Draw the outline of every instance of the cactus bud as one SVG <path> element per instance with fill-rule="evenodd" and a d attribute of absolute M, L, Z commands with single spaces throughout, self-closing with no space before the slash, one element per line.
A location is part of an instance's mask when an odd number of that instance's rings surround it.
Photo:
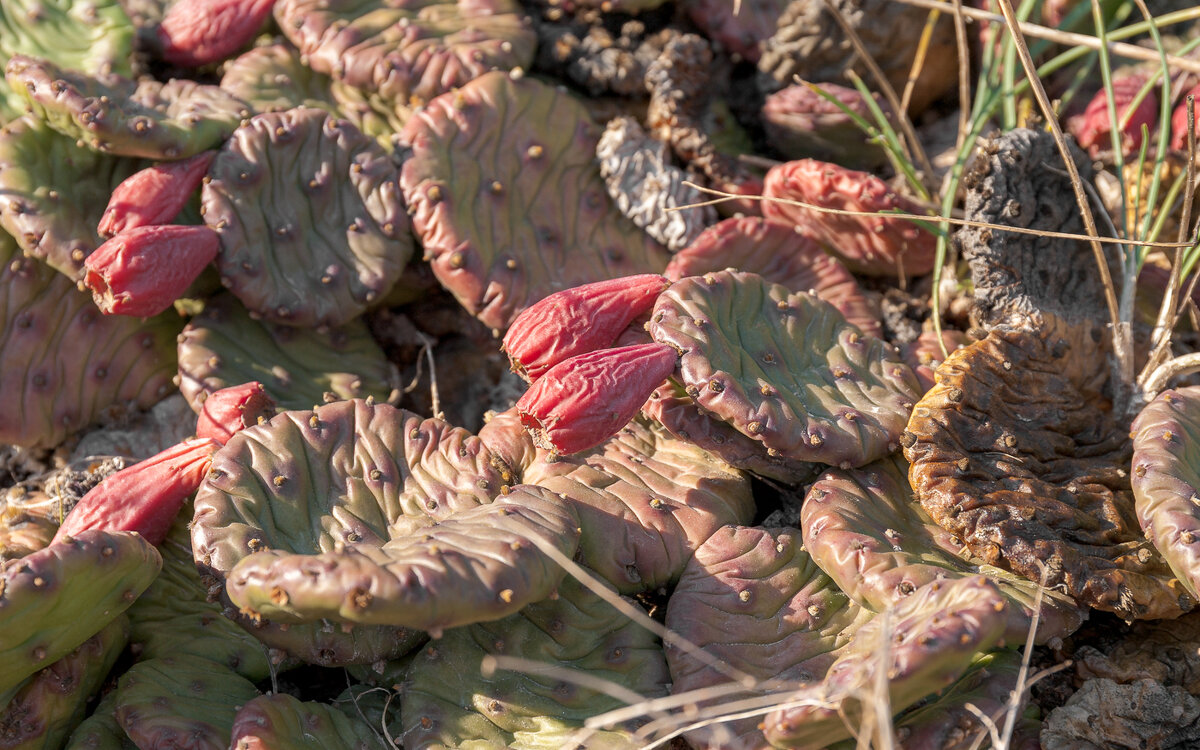
<path fill-rule="evenodd" d="M 216 153 L 211 150 L 181 161 L 159 163 L 135 173 L 120 183 L 113 193 L 97 227 L 100 236 L 108 238 L 138 226 L 168 224 L 180 213 L 188 199 L 199 187 Z"/>
<path fill-rule="evenodd" d="M 147 317 L 155 315 L 166 310 L 216 256 L 219 246 L 218 235 L 208 227 L 167 225 L 135 227 L 107 241 L 86 259 L 84 283 L 92 290 L 95 303 L 103 313 Z"/>
<path fill-rule="evenodd" d="M 576 453 L 595 446 L 615 434 L 635 415 L 651 394 L 675 368 L 678 356 L 674 348 L 666 344 L 650 343 L 586 353 L 573 357 L 554 366 L 535 382 L 516 404 L 522 422 L 538 446 L 560 454 Z"/>
<path fill-rule="evenodd" d="M 263 418 L 268 419 L 274 415 L 276 403 L 266 394 L 263 384 L 256 382 L 251 382 L 240 385 L 224 388 L 209 395 L 202 405 L 198 420 L 196 432 L 198 438 L 210 438 L 222 444 L 226 443 L 234 434 L 247 427 L 257 424 Z"/>
<path fill-rule="evenodd" d="M 660 292 L 671 284 L 665 277 L 655 274 L 642 274 L 582 285 L 547 296 L 520 314 L 505 335 L 502 348 L 509 355 L 513 371 L 530 382 L 542 376 L 547 370 L 572 357 L 611 346 L 632 321 L 651 307 Z"/>
<path fill-rule="evenodd" d="M 1123 154 L 1127 156 L 1138 150 L 1141 144 L 1143 125 L 1152 128 L 1157 118 L 1158 98 L 1152 89 L 1131 114 L 1130 106 L 1147 79 L 1137 74 L 1114 78 L 1112 85 L 1118 122 L 1123 123 L 1120 141 Z M 1069 121 L 1068 126 L 1080 146 L 1088 151 L 1091 156 L 1095 157 L 1110 145 L 1111 124 L 1109 113 L 1107 92 L 1102 89 L 1089 102 L 1083 114 L 1076 116 Z"/>
<path fill-rule="evenodd" d="M 197 438 L 180 443 L 107 478 L 87 493 L 67 516 L 52 541 L 57 543 L 88 530 L 135 531 L 151 543 L 157 545 L 161 543 L 187 497 L 196 490 L 207 473 L 214 453 L 221 445 L 210 438 Z"/>
<path fill-rule="evenodd" d="M 1193 96 L 1193 111 L 1195 111 L 1195 102 L 1200 99 L 1200 84 L 1185 93 L 1179 104 L 1174 111 L 1172 117 L 1172 136 L 1171 147 L 1177 149 L 1186 150 L 1187 146 L 1188 126 L 1188 115 L 1187 96 Z M 1196 127 L 1200 130 L 1200 122 Z"/>
<path fill-rule="evenodd" d="M 162 48 L 162 57 L 169 63 L 183 67 L 196 67 L 222 60 L 250 43 L 272 10 L 274 0 L 183 0 L 171 6 L 158 29 L 157 35 Z"/>

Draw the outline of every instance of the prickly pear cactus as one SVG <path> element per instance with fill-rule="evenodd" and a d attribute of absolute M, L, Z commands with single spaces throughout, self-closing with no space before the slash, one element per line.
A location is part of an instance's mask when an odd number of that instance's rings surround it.
<path fill-rule="evenodd" d="M 1197 598 L 1200 587 L 1200 557 L 1197 553 L 1197 543 L 1200 539 L 1200 516 L 1194 499 L 1200 491 L 1200 482 L 1195 455 L 1200 434 L 1200 387 L 1192 386 L 1165 391 L 1144 408 L 1133 424 L 1133 473 L 1131 479 L 1138 519 L 1142 529 L 1192 596 Z"/>
<path fill-rule="evenodd" d="M 213 162 L 201 195 L 204 220 L 220 236 L 221 248 L 217 264 L 224 284 L 252 311 L 274 322 L 297 326 L 334 326 L 348 322 L 391 289 L 412 254 L 412 241 L 393 163 L 376 143 L 348 122 L 315 108 L 301 108 L 257 115 L 241 125 Z"/>
<path fill-rule="evenodd" d="M 292 750 L 372 750 L 379 747 L 379 736 L 373 728 L 356 715 L 342 712 L 326 704 L 315 702 L 302 702 L 288 694 L 274 694 L 256 697 L 238 709 L 233 725 L 230 749 L 235 750 L 270 750 L 274 748 L 288 748 Z"/>
<path fill-rule="evenodd" d="M 285 111 L 297 107 L 320 108 L 336 115 L 336 108 L 331 99 L 329 77 L 316 72 L 304 64 L 299 53 L 288 44 L 276 43 L 250 49 L 225 65 L 220 87 L 247 104 L 256 113 Z"/>
<path fill-rule="evenodd" d="M 761 111 L 764 129 L 769 142 L 787 159 L 814 158 L 856 169 L 875 169 L 887 163 L 887 151 L 877 143 L 869 141 L 867 136 L 838 104 L 842 105 L 863 120 L 874 124 L 874 119 L 866 100 L 857 89 L 826 83 L 817 84 L 799 83 L 784 88 L 767 97 Z M 819 91 L 834 97 L 837 104 L 824 98 Z M 879 101 L 881 108 L 887 105 Z"/>
<path fill-rule="evenodd" d="M 52 267 L 74 279 L 83 278 L 83 260 L 101 244 L 97 228 L 113 189 L 146 164 L 140 160 L 101 154 L 57 132 L 35 118 L 23 117 L 0 130 L 0 226 L 15 238 L 25 253 L 44 260 Z"/>
<path fill-rule="evenodd" d="M 192 318 L 178 339 L 179 389 L 198 413 L 208 393 L 252 381 L 262 382 L 269 396 L 283 409 L 305 409 L 323 403 L 326 391 L 341 399 L 373 397 L 386 402 L 397 384 L 395 371 L 361 319 L 325 331 L 281 325 L 253 319 L 237 299 L 226 292 L 206 300 L 204 310 Z"/>
<path fill-rule="evenodd" d="M 90 698 L 101 686 L 126 645 L 129 633 L 128 619 L 121 614 L 64 657 L 35 674 L 0 711 L 0 746 L 7 748 L 58 748 L 83 719 Z"/>
<path fill-rule="evenodd" d="M 800 461 L 814 461 L 849 467 L 862 465 L 895 450 L 918 392 L 916 377 L 887 344 L 848 324 L 836 309 L 809 293 L 794 293 L 755 274 L 726 271 L 680 280 L 658 297 L 648 330 L 656 341 L 673 345 L 683 353 L 677 377 L 696 404 L 761 443 L 765 452 Z"/>
<path fill-rule="evenodd" d="M 506 747 L 524 750 L 577 747 L 626 749 L 637 747 L 627 726 L 584 731 L 583 720 L 634 701 L 665 695 L 669 678 L 660 643 L 652 634 L 572 578 L 566 578 L 555 595 L 504 619 L 450 630 L 418 652 L 409 670 L 402 707 L 403 745 L 408 750 L 444 747 Z M 486 660 L 503 657 L 528 659 L 616 684 L 627 692 L 622 700 L 561 679 L 553 673 L 509 671 L 502 662 L 492 671 Z"/>
<path fill-rule="evenodd" d="M 179 655 L 138 662 L 120 678 L 117 689 L 116 716 L 123 729 L 138 747 L 187 747 L 206 750 L 230 747 L 231 731 L 238 708 L 259 695 L 254 685 L 225 666 L 201 657 Z"/>
<path fill-rule="evenodd" d="M 1011 602 L 1005 641 L 1012 645 L 1024 643 L 1029 630 L 1038 584 L 974 558 L 961 540 L 935 524 L 913 498 L 907 479 L 907 464 L 901 459 L 888 458 L 856 470 L 828 470 L 810 487 L 800 512 L 805 546 L 814 559 L 854 601 L 877 612 L 898 603 L 929 582 L 985 574 Z M 1043 592 L 1036 641 L 1039 645 L 1069 635 L 1079 627 L 1087 615 L 1069 598 L 1049 588 Z"/>
<path fill-rule="evenodd" d="M 132 742 L 121 727 L 115 716 L 117 690 L 113 689 L 105 693 L 90 715 L 79 724 L 71 734 L 65 746 L 66 750 L 137 750 L 137 746 Z"/>
<path fill-rule="evenodd" d="M 790 4 L 790 0 L 744 0 L 739 7 L 722 0 L 689 0 L 684 6 L 690 18 L 706 35 L 724 45 L 726 49 L 752 63 L 758 62 L 763 44 L 775 34 L 780 16 Z"/>
<path fill-rule="evenodd" d="M 45 59 L 17 55 L 9 61 L 6 68 L 6 78 L 11 87 L 23 97 L 30 111 L 53 129 L 97 151 L 115 155 L 156 159 L 183 159 L 219 145 L 250 112 L 246 104 L 223 89 L 176 78 L 164 84 L 152 79 L 137 81 L 114 75 L 88 75 L 62 68 Z"/>
<path fill-rule="evenodd" d="M 852 635 L 875 614 L 851 601 L 808 555 L 796 530 L 726 526 L 701 545 L 685 569 L 668 602 L 665 627 L 705 653 L 704 659 L 682 643 L 672 642 L 665 649 L 672 680 L 672 694 L 682 696 L 716 686 L 745 681 L 753 683 L 739 691 L 722 694 L 719 701 L 696 701 L 707 714 L 722 711 L 721 706 L 770 694 L 787 683 L 819 681 Z M 755 748 L 765 745 L 757 716 L 698 728 L 685 735 L 694 747 Z"/>
<path fill-rule="evenodd" d="M 414 151 L 402 168 L 401 181 L 417 234 L 440 282 L 473 314 L 488 326 L 504 330 L 521 310 L 553 292 L 598 280 L 661 271 L 668 261 L 666 252 L 620 213 L 609 198 L 594 159 L 599 130 L 573 95 L 532 79 L 493 72 L 431 102 L 410 120 L 400 136 Z"/>
<path fill-rule="evenodd" d="M 394 3 L 377 0 L 339 0 L 329 3 L 312 0 L 283 0 L 275 5 L 275 16 L 283 33 L 298 47 L 313 69 L 352 87 L 380 94 L 386 99 L 402 104 L 423 102 L 465 84 L 489 71 L 529 67 L 537 39 L 517 0 L 403 0 Z"/>
<path fill-rule="evenodd" d="M 53 545 L 22 558 L 0 564 L 0 590 L 3 594 L 4 607 L 0 612 L 0 660 L 6 667 L 0 674 L 0 705 L 4 705 L 24 679 L 64 657 L 127 609 L 157 575 L 161 566 L 161 558 L 155 548 L 138 535 L 125 532 L 86 531 L 71 541 Z"/>
<path fill-rule="evenodd" d="M 780 284 L 793 291 L 809 291 L 836 307 L 849 322 L 869 335 L 881 337 L 880 315 L 868 301 L 854 277 L 840 261 L 825 253 L 814 239 L 792 224 L 759 217 L 734 217 L 722 221 L 704 230 L 691 244 L 674 255 L 663 273 L 673 281 L 731 268 L 760 275 L 769 282 Z"/>

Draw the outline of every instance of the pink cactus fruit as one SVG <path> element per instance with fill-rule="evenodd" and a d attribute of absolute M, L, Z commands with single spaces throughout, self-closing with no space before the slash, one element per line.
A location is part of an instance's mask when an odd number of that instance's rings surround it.
<path fill-rule="evenodd" d="M 167 224 L 177 216 L 193 193 L 198 189 L 216 153 L 210 150 L 184 160 L 159 163 L 135 173 L 120 183 L 114 191 L 98 225 L 98 233 L 105 238 L 109 238 L 134 227 Z"/>
<path fill-rule="evenodd" d="M 251 382 L 225 388 L 212 392 L 202 403 L 196 430 L 197 437 L 210 438 L 223 445 L 236 433 L 274 415 L 276 404 L 266 393 L 263 384 L 256 382 Z"/>
<path fill-rule="evenodd" d="M 933 270 L 936 253 L 936 235 L 909 220 L 880 216 L 861 216 L 837 214 L 809 207 L 776 201 L 771 198 L 798 202 L 821 208 L 862 212 L 898 211 L 910 214 L 927 213 L 920 205 L 894 191 L 882 180 L 868 173 L 848 169 L 835 164 L 808 159 L 785 162 L 771 169 L 765 178 L 763 212 L 765 216 L 802 228 L 818 240 L 853 272 L 869 276 L 923 275 Z"/>
<path fill-rule="evenodd" d="M 270 14 L 275 0 L 181 0 L 170 7 L 158 29 L 157 36 L 162 48 L 161 56 L 169 63 L 183 67 L 196 67 L 223 60 L 249 44 Z"/>
<path fill-rule="evenodd" d="M 728 218 L 706 229 L 692 244 L 672 257 L 663 275 L 672 281 L 733 267 L 739 270 L 754 273 L 794 291 L 810 291 L 837 308 L 849 321 L 870 335 L 881 337 L 881 327 L 878 315 L 862 292 L 854 277 L 841 262 L 824 252 L 818 242 L 801 229 L 780 221 L 758 217 Z"/>
<path fill-rule="evenodd" d="M 534 381 L 555 365 L 577 355 L 611 346 L 634 319 L 651 308 L 658 294 L 671 283 L 662 276 L 655 274 L 641 274 L 576 286 L 547 296 L 518 315 L 504 337 L 502 348 L 509 356 L 513 371 L 529 382 Z"/>
<path fill-rule="evenodd" d="M 213 230 L 205 226 L 186 226 L 167 225 L 134 227 L 108 240 L 86 259 L 84 283 L 93 293 L 94 301 L 103 313 L 144 317 L 153 316 L 169 308 L 216 255 L 219 247 L 219 238 Z"/>
<path fill-rule="evenodd" d="M 1200 100 L 1200 83 L 1186 93 L 1174 111 L 1172 117 L 1172 136 L 1171 147 L 1177 149 L 1187 149 L 1188 119 L 1187 96 L 1193 96 L 1193 113 L 1196 112 L 1196 100 Z M 1200 122 L 1195 126 L 1200 131 Z"/>
<path fill-rule="evenodd" d="M 651 394 L 675 369 L 678 355 L 674 348 L 666 344 L 649 343 L 585 353 L 559 363 L 542 375 L 517 402 L 516 408 L 522 422 L 538 446 L 561 455 L 576 453 L 594 447 L 615 434 L 633 418 Z"/>
<path fill-rule="evenodd" d="M 1123 154 L 1127 156 L 1139 149 L 1142 142 L 1142 126 L 1152 128 L 1157 120 L 1158 98 L 1153 88 L 1134 109 L 1130 109 L 1133 101 L 1145 83 L 1146 77 L 1135 74 L 1115 77 L 1112 82 L 1116 114 L 1119 121 L 1125 124 L 1121 127 L 1121 145 Z M 1082 148 L 1086 149 L 1094 159 L 1111 145 L 1111 122 L 1109 113 L 1107 92 L 1102 89 L 1090 100 L 1083 113 L 1068 119 L 1068 128 Z"/>
<path fill-rule="evenodd" d="M 213 454 L 222 446 L 211 438 L 195 438 L 175 445 L 149 458 L 108 477 L 86 494 L 65 518 L 52 541 L 57 543 L 88 530 L 123 531 L 136 532 L 156 546 L 162 542 L 187 497 L 197 489 L 209 470 Z"/>

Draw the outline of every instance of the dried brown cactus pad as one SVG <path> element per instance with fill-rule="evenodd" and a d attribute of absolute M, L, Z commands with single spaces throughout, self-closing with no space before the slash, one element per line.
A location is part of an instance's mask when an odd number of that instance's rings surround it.
<path fill-rule="evenodd" d="M 938 524 L 960 537 L 976 556 L 1037 581 L 1045 567 L 1047 586 L 1060 588 L 1083 604 L 1131 619 L 1174 618 L 1196 604 L 1156 550 L 1144 538 L 1136 520 L 1128 473 L 1131 451 L 1128 438 L 1109 414 L 1092 405 L 1062 373 L 1069 352 L 1031 333 L 995 330 L 982 340 L 953 353 L 936 372 L 937 383 L 916 406 L 902 442 L 911 465 L 909 478 L 919 502 Z"/>

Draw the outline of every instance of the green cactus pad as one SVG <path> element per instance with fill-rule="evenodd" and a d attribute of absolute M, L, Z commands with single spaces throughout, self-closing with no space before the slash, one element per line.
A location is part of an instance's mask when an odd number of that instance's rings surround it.
<path fill-rule="evenodd" d="M 455 92 L 436 99 L 411 118 L 400 136 L 414 151 L 402 168 L 401 181 L 417 234 L 440 282 L 473 314 L 490 327 L 504 330 L 521 310 L 553 292 L 586 283 L 637 274 L 662 272 L 668 254 L 619 212 L 608 196 L 594 156 L 600 132 L 581 103 L 567 92 L 527 77 L 517 79 L 496 71 L 480 77 Z"/>
<path fill-rule="evenodd" d="M 559 493 L 579 517 L 583 534 L 578 558 L 622 592 L 630 594 L 673 584 L 698 546 L 724 525 L 749 523 L 754 514 L 754 503 L 748 478 L 705 451 L 677 438 L 650 421 L 637 417 L 612 438 L 590 451 L 550 461 L 548 452 L 538 451 L 538 459 L 524 470 L 524 481 Z"/>
<path fill-rule="evenodd" d="M 564 570 L 543 552 L 540 545 L 551 545 L 568 558 L 574 555 L 579 539 L 579 520 L 568 506 L 546 489 L 520 485 L 491 504 L 458 510 L 431 526 L 412 529 L 394 528 L 394 537 L 382 545 L 356 544 L 319 555 L 293 554 L 275 550 L 259 552 L 240 561 L 227 576 L 227 593 L 236 606 L 276 621 L 290 622 L 326 618 L 334 621 L 411 628 L 437 633 L 447 628 L 501 618 L 550 595 L 563 576 Z"/>
<path fill-rule="evenodd" d="M 360 718 L 319 702 L 302 702 L 286 693 L 256 697 L 240 708 L 233 723 L 231 749 L 236 750 L 273 750 L 277 749 L 298 750 L 375 750 L 381 747 L 380 737 Z"/>
<path fill-rule="evenodd" d="M 336 109 L 330 97 L 330 79 L 306 66 L 295 49 L 283 42 L 253 48 L 229 62 L 225 67 L 220 86 L 245 103 L 257 113 L 285 111 L 297 107 L 320 108 L 336 115 Z"/>
<path fill-rule="evenodd" d="M 280 409 L 306 409 L 324 402 L 323 395 L 328 392 L 341 399 L 373 397 L 386 402 L 398 382 L 393 368 L 361 319 L 324 331 L 280 325 L 254 319 L 234 296 L 226 293 L 213 296 L 188 324 L 178 340 L 179 388 L 197 413 L 207 395 L 220 389 L 253 381 L 261 382 Z"/>
<path fill-rule="evenodd" d="M 115 716 L 117 691 L 114 689 L 104 694 L 90 716 L 83 720 L 71 734 L 64 750 L 138 750 L 136 746 L 121 727 Z"/>
<path fill-rule="evenodd" d="M 226 667 L 201 657 L 180 655 L 139 662 L 129 669 L 118 682 L 115 716 L 127 734 L 139 748 L 187 747 L 196 750 L 224 750 L 230 746 L 231 731 L 238 708 L 259 695 L 254 685 Z"/>
<path fill-rule="evenodd" d="M 125 616 L 121 614 L 73 651 L 34 675 L 0 711 L 0 747 L 16 750 L 31 750 L 60 747 L 71 733 L 83 720 L 90 697 L 98 691 L 127 643 L 130 624 Z"/>
<path fill-rule="evenodd" d="M 139 650 L 139 658 L 144 660 L 177 655 L 192 655 L 215 661 L 226 666 L 252 682 L 270 677 L 271 669 L 266 648 L 256 639 L 223 615 L 221 604 L 207 599 L 207 589 L 193 559 L 189 526 L 192 516 L 190 503 L 181 513 L 159 549 L 163 557 L 163 571 L 128 611 L 132 625 L 131 640 Z"/>
<path fill-rule="evenodd" d="M 337 107 L 337 112 L 349 120 L 364 133 L 376 139 L 385 150 L 392 152 L 396 145 L 395 139 L 415 110 L 405 103 L 395 103 L 378 94 L 366 92 L 336 81 L 331 84 L 330 93 Z"/>
<path fill-rule="evenodd" d="M 665 626 L 713 658 L 704 660 L 674 643 L 665 650 L 672 677 L 672 693 L 678 695 L 738 681 L 734 676 L 754 678 L 758 685 L 722 694 L 718 701 L 695 701 L 705 713 L 723 712 L 720 706 L 772 693 L 787 683 L 820 681 L 836 657 L 836 653 L 875 614 L 851 601 L 805 552 L 798 531 L 728 526 L 721 529 L 700 546 L 685 569 L 668 603 Z M 761 718 L 757 716 L 703 727 L 687 733 L 688 740 L 697 747 L 750 748 L 766 744 L 757 726 Z M 723 671 L 713 666 L 713 660 L 727 668 Z"/>
<path fill-rule="evenodd" d="M 0 362 L 0 388 L 11 402 L 0 425 L 0 442 L 26 446 L 54 446 L 71 434 L 99 420 L 111 406 L 130 404 L 146 409 L 170 393 L 178 319 L 172 311 L 143 322 L 127 317 L 104 317 L 95 306 L 89 294 L 79 292 L 69 280 L 35 260 L 21 256 L 12 240 L 0 229 Z"/>
<path fill-rule="evenodd" d="M 850 736 L 850 728 L 861 726 L 865 711 L 872 710 L 873 685 L 878 669 L 886 666 L 888 703 L 893 712 L 901 711 L 917 701 L 954 683 L 971 665 L 976 653 L 992 649 L 1001 638 L 1006 626 L 1006 600 L 983 576 L 928 584 L 885 615 L 878 616 L 858 630 L 830 668 L 822 683 L 779 695 L 791 705 L 774 710 L 763 718 L 764 734 L 773 747 L 816 750 Z"/>
<path fill-rule="evenodd" d="M 592 732 L 581 727 L 587 718 L 624 705 L 622 700 L 564 680 L 552 673 L 525 673 L 499 669 L 487 676 L 481 671 L 485 658 L 502 656 L 527 659 L 595 679 L 607 680 L 646 699 L 664 695 L 670 678 L 658 639 L 573 579 L 566 578 L 557 595 L 502 620 L 452 629 L 418 653 L 409 671 L 402 707 L 403 743 L 406 750 L 452 747 L 536 749 L 553 748 L 637 748 L 626 726 Z"/>
<path fill-rule="evenodd" d="M 24 253 L 44 260 L 52 267 L 75 280 L 83 278 L 83 260 L 101 244 L 97 227 L 113 189 L 125 179 L 146 165 L 143 160 L 101 154 L 53 130 L 42 122 L 27 116 L 13 122 L 0 131 L 0 226 L 15 238 Z"/>
<path fill-rule="evenodd" d="M 1196 498 L 1200 496 L 1200 387 L 1190 386 L 1163 392 L 1144 408 L 1133 424 L 1133 473 L 1131 479 L 1139 525 L 1193 597 L 1199 598 L 1200 580 L 1200 511 Z"/>
<path fill-rule="evenodd" d="M 224 284 L 251 310 L 269 320 L 295 326 L 334 326 L 348 322 L 391 289 L 411 256 L 413 243 L 393 164 L 379 145 L 348 122 L 315 108 L 301 108 L 259 115 L 243 123 L 215 158 L 202 191 L 204 222 L 219 234 L 221 246 L 217 263 Z"/>
<path fill-rule="evenodd" d="M 815 560 L 854 601 L 877 612 L 896 604 L 929 582 L 982 574 L 987 576 L 1011 602 L 1005 640 L 1010 645 L 1022 644 L 1027 640 L 1038 584 L 973 558 L 963 542 L 933 522 L 913 497 L 907 481 L 907 465 L 901 458 L 889 458 L 855 470 L 826 472 L 810 487 L 800 513 L 805 547 Z M 1069 635 L 1081 625 L 1087 614 L 1068 597 L 1049 588 L 1043 594 L 1035 643 L 1041 644 Z"/>
<path fill-rule="evenodd" d="M 139 536 L 128 532 L 108 532 L 95 530 L 83 532 L 72 541 L 56 544 L 22 558 L 0 564 L 0 661 L 5 667 L 0 673 L 0 705 L 4 705 L 16 687 L 26 678 L 68 654 L 127 609 L 157 575 L 161 566 L 161 558 L 155 548 Z"/>
<path fill-rule="evenodd" d="M 465 84 L 488 71 L 528 67 L 533 58 L 536 36 L 518 0 L 401 0 L 392 3 L 379 0 L 283 0 L 275 4 L 275 16 L 283 33 L 298 47 L 312 68 L 354 88 L 381 94 L 385 99 L 402 104 L 420 103 Z"/>
<path fill-rule="evenodd" d="M 963 541 L 976 557 L 1037 582 L 1045 576 L 1047 587 L 1059 588 L 1083 605 L 1117 613 L 1127 619 L 1175 618 L 1197 603 L 1139 528 L 1128 470 L 1131 458 L 1128 434 L 1118 428 L 1113 416 L 1093 403 L 1069 377 L 1074 367 L 1069 346 L 1060 346 L 1032 333 L 995 329 L 984 339 L 952 353 L 936 371 L 937 383 L 917 405 L 904 438 L 905 454 L 910 462 L 909 479 L 917 499 L 932 519 Z"/>
<path fill-rule="evenodd" d="M 26 101 L 31 112 L 55 130 L 97 151 L 114 155 L 155 159 L 183 159 L 219 145 L 250 112 L 246 104 L 221 88 L 182 79 L 173 79 L 165 84 L 149 78 L 138 81 L 115 75 L 93 76 L 62 68 L 45 59 L 21 56 L 10 60 L 6 68 L 7 81 Z"/>
<path fill-rule="evenodd" d="M 834 307 L 806 292 L 793 293 L 779 284 L 770 284 L 756 274 L 725 271 L 679 280 L 658 298 L 648 328 L 654 340 L 674 346 L 683 353 L 677 374 L 688 395 L 703 409 L 761 443 L 767 455 L 850 467 L 865 464 L 895 450 L 918 392 L 916 377 L 889 345 L 851 325 Z"/>

